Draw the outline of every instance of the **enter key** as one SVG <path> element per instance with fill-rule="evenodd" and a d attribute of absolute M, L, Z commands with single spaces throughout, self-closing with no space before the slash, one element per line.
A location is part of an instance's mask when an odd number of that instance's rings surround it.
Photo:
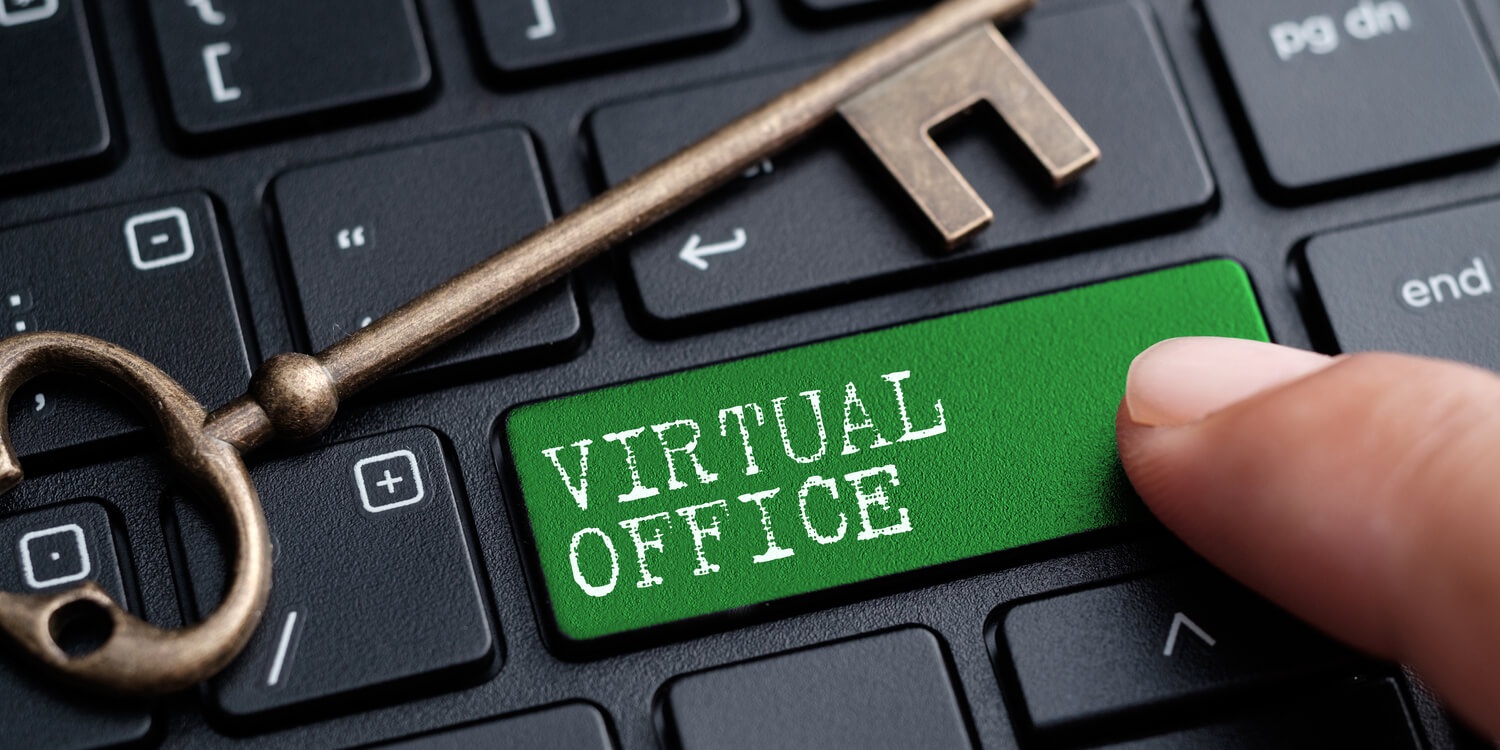
<path fill-rule="evenodd" d="M 1144 515 L 1116 461 L 1113 424 L 1127 369 L 1135 354 L 1164 337 L 1213 334 L 1265 340 L 1267 333 L 1243 268 L 1218 259 L 518 407 L 508 414 L 504 428 L 539 573 L 557 637 L 598 647 L 622 633 L 655 628 L 1108 527 Z"/>

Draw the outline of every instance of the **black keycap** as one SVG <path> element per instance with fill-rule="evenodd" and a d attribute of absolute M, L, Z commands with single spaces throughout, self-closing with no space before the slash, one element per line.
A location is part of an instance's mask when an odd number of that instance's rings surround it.
<path fill-rule="evenodd" d="M 667 745 L 685 750 L 759 750 L 763 748 L 818 748 L 822 750 L 950 750 L 973 748 L 940 642 L 934 634 L 924 629 L 911 628 L 778 655 L 674 678 L 661 693 Z"/>
<path fill-rule="evenodd" d="M 439 440 L 431 430 L 415 428 L 328 446 L 306 454 L 253 467 L 252 471 L 274 542 L 273 588 L 264 619 L 244 652 L 209 685 L 210 701 L 231 720 L 256 717 L 254 725 L 305 717 L 322 706 L 330 711 L 376 701 L 393 701 L 420 691 L 449 689 L 485 674 L 497 650 L 480 590 L 462 511 Z M 193 503 L 177 502 L 175 507 L 193 600 L 186 609 L 202 615 L 220 599 L 225 574 L 220 538 Z"/>
<path fill-rule="evenodd" d="M 1421 745 L 1415 734 L 1394 680 L 1384 679 L 1359 683 L 1315 696 L 1301 697 L 1291 705 L 1258 712 L 1241 720 L 1192 729 L 1122 744 L 1109 746 L 1109 750 L 1260 750 L 1267 748 L 1279 750 L 1325 750 L 1329 748 L 1360 748 L 1364 750 L 1417 750 Z"/>
<path fill-rule="evenodd" d="M 829 124 L 806 143 L 753 171 L 753 176 L 706 199 L 642 237 L 629 249 L 628 262 L 646 314 L 668 331 L 738 318 L 748 311 L 775 313 L 788 308 L 788 297 L 815 304 L 841 301 L 856 281 L 866 288 L 908 283 L 940 265 L 980 260 L 999 261 L 1018 248 L 1110 229 L 1116 238 L 1129 225 L 1201 209 L 1214 194 L 1214 185 L 1146 10 L 1119 3 L 1070 12 L 1036 15 L 1010 33 L 1015 47 L 1101 146 L 1106 157 L 1074 186 L 1055 193 L 997 118 L 978 117 L 942 142 L 948 155 L 994 210 L 995 224 L 957 254 L 938 258 L 936 233 L 919 223 L 908 199 L 843 122 Z M 616 183 L 815 71 L 812 67 L 720 83 L 713 86 L 605 107 L 592 115 L 591 130 L 607 181 Z"/>
<path fill-rule="evenodd" d="M 925 0 L 795 0 L 797 6 L 802 9 L 813 13 L 833 15 L 868 9 L 905 6 L 913 6 Z"/>
<path fill-rule="evenodd" d="M 79 501 L 0 518 L 0 552 L 7 557 L 0 565 L 0 590 L 25 593 L 56 593 L 87 579 L 95 581 L 118 603 L 128 606 L 115 540 L 107 510 L 95 501 Z M 147 703 L 137 700 L 92 696 L 56 682 L 8 648 L 0 651 L 0 705 L 4 706 L 5 719 L 0 722 L 0 747 L 99 748 L 145 739 L 153 722 Z M 88 618 L 79 618 L 75 630 L 64 629 L 63 647 L 91 642 Z"/>
<path fill-rule="evenodd" d="M 433 74 L 413 0 L 150 0 L 149 6 L 173 117 L 179 130 L 188 137 L 237 131 L 264 124 L 410 97 L 425 90 Z"/>
<path fill-rule="evenodd" d="M 173 377 L 210 409 L 242 393 L 249 381 L 250 366 L 212 203 L 203 194 L 187 193 L 106 209 L 0 232 L 0 336 L 34 330 L 58 330 L 87 334 L 116 343 L 143 356 Z M 125 400 L 107 390 L 51 376 L 35 381 L 11 400 L 10 419 L 18 448 L 24 455 L 73 446 L 90 440 L 125 435 L 143 420 Z"/>
<path fill-rule="evenodd" d="M 1203 6 L 1270 182 L 1288 193 L 1312 191 L 1374 173 L 1396 170 L 1500 148 L 1500 94 L 1472 24 L 1460 0 L 1344 0 L 1337 2 L 1298 0 L 1203 0 Z"/>
<path fill-rule="evenodd" d="M 639 61 L 642 49 L 693 43 L 703 44 L 723 37 L 737 27 L 742 15 L 740 0 L 612 0 L 604 4 L 587 0 L 472 0 L 486 56 L 491 66 L 503 76 L 589 61 L 619 53 L 631 53 Z"/>
<path fill-rule="evenodd" d="M 108 155 L 113 141 L 105 106 L 89 28 L 80 0 L 0 0 L 0 114 L 0 181 L 8 182 L 38 170 L 95 161 Z"/>
<path fill-rule="evenodd" d="M 610 750 L 614 747 L 603 715 L 592 705 L 572 703 L 441 732 L 378 746 L 387 750 L 468 750 L 472 748 L 525 748 L 529 750 Z"/>
<path fill-rule="evenodd" d="M 1193 570 L 1161 574 L 1026 602 L 1007 611 L 997 635 L 1012 660 L 1025 707 L 1035 728 L 1045 731 L 1069 722 L 1110 717 L 1138 709 L 1163 710 L 1171 701 L 1249 689 L 1290 676 L 1320 670 L 1349 659 L 1348 653 L 1297 621 L 1215 572 Z"/>
<path fill-rule="evenodd" d="M 551 216 L 530 136 L 520 129 L 505 129 L 404 148 L 291 171 L 276 179 L 273 188 L 311 350 L 319 350 L 541 227 Z M 417 367 L 427 369 L 506 354 L 507 368 L 566 354 L 575 348 L 583 327 L 569 281 L 553 285 L 423 360 Z"/>
<path fill-rule="evenodd" d="M 1340 351 L 1391 350 L 1460 360 L 1500 370 L 1500 339 L 1493 334 L 1500 323 L 1500 298 L 1493 289 L 1500 280 L 1500 254 L 1495 251 L 1494 237 L 1500 236 L 1500 203 L 1487 203 L 1319 235 L 1307 243 L 1306 260 L 1317 296 L 1321 298 L 1336 346 Z"/>

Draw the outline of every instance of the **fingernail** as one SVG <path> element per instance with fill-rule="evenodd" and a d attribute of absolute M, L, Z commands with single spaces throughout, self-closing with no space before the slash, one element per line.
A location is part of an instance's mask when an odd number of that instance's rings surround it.
<path fill-rule="evenodd" d="M 1243 339 L 1204 337 L 1186 337 L 1166 340 L 1151 346 L 1133 360 L 1127 376 L 1125 402 L 1129 416 L 1135 423 L 1147 426 L 1176 426 L 1194 422 L 1254 395 L 1313 373 L 1333 363 L 1333 357 L 1288 347 Z"/>

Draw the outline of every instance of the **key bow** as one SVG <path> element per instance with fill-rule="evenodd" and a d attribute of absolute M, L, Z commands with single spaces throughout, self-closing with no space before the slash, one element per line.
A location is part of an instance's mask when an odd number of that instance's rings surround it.
<path fill-rule="evenodd" d="M 128 693 L 166 693 L 189 687 L 216 673 L 243 649 L 257 625 L 269 594 L 271 563 L 269 534 L 254 486 L 236 448 L 203 430 L 207 412 L 183 387 L 149 362 L 119 346 L 84 335 L 40 331 L 0 341 L 0 409 L 6 408 L 16 391 L 32 378 L 48 373 L 68 373 L 100 381 L 141 403 L 162 431 L 171 459 L 202 491 L 216 499 L 234 541 L 233 574 L 219 608 L 196 624 L 169 631 L 140 620 L 109 598 L 98 584 L 88 580 L 61 592 L 38 594 L 0 592 L 0 628 L 34 659 L 76 682 Z M 82 608 L 107 616 L 111 632 L 99 647 L 82 655 L 70 655 L 57 640 L 62 619 L 79 615 Z M 0 495 L 22 482 L 23 474 L 12 445 L 8 422 L 0 419 Z"/>

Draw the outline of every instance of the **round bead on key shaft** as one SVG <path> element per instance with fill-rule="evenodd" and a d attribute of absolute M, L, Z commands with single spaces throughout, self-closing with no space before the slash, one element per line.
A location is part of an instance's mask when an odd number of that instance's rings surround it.
<path fill-rule="evenodd" d="M 268 600 L 271 576 L 270 538 L 259 501 L 241 456 L 275 437 L 301 440 L 328 427 L 343 400 L 759 163 L 840 112 L 845 115 L 933 220 L 951 247 L 988 222 L 988 209 L 930 143 L 925 129 L 980 99 L 990 100 L 1060 184 L 1097 161 L 1099 151 L 989 24 L 1015 17 L 1031 7 L 1035 0 L 948 0 L 834 66 L 315 355 L 284 353 L 267 360 L 252 377 L 249 392 L 210 414 L 166 374 L 126 349 L 79 334 L 43 332 L 0 340 L 0 408 L 28 379 L 51 372 L 68 372 L 99 380 L 140 402 L 161 428 L 171 460 L 219 509 L 234 543 L 229 581 L 219 607 L 203 620 L 177 630 L 162 630 L 125 612 L 91 582 L 54 594 L 0 593 L 0 630 L 37 661 L 77 683 L 128 693 L 176 692 L 210 677 L 235 659 L 255 631 Z M 105 614 L 113 630 L 103 644 L 87 654 L 69 655 L 56 641 L 59 622 L 82 608 Z M 23 479 L 7 426 L 0 419 L 0 494 Z M 884 121 L 887 112 L 912 126 L 909 133 Z M 1000 71 L 987 80 L 967 67 Z M 975 49 L 990 57 L 974 60 Z"/>

